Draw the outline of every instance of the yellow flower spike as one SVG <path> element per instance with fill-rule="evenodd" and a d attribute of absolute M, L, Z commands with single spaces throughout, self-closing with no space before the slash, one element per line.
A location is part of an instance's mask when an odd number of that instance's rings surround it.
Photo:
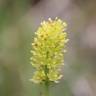
<path fill-rule="evenodd" d="M 34 40 L 32 44 L 32 48 L 31 53 L 32 55 L 30 61 L 31 59 L 31 62 L 32 66 L 36 68 L 36 71 L 33 76 L 32 81 L 35 83 L 47 83 L 45 82 L 49 83 L 52 82 L 57 83 L 60 78 L 61 80 L 62 76 L 63 75 L 61 75 L 59 70 L 62 65 L 65 65 L 63 64 L 64 60 L 63 61 L 64 57 L 64 53 L 66 52 L 65 48 L 65 44 L 67 43 L 69 39 L 67 37 L 67 33 L 65 32 L 67 25 L 67 23 L 62 21 L 60 18 L 59 20 L 56 16 L 55 20 L 53 20 L 50 18 L 49 17 L 48 21 L 43 21 L 35 34 L 35 36 Z"/>

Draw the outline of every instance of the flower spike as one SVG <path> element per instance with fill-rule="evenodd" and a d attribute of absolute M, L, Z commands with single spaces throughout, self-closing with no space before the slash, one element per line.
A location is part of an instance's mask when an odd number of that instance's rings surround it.
<path fill-rule="evenodd" d="M 67 43 L 69 39 L 67 39 L 67 33 L 65 32 L 66 26 L 67 28 L 67 23 L 62 21 L 60 18 L 59 20 L 56 16 L 55 20 L 53 20 L 50 18 L 49 17 L 48 21 L 43 21 L 37 31 L 33 42 L 32 44 L 32 48 L 31 55 L 32 53 L 31 62 L 32 65 L 36 70 L 32 79 L 33 82 L 36 83 L 43 83 L 47 81 L 48 82 L 52 82 L 57 83 L 58 81 L 58 80 L 62 78 L 62 75 L 60 74 L 60 70 L 59 70 L 62 65 L 63 65 L 62 62 L 64 63 L 64 53 L 66 52 L 65 48 L 65 44 Z"/>

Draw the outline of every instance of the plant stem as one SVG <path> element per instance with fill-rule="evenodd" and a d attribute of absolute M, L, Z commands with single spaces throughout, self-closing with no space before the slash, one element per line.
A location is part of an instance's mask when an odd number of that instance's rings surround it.
<path fill-rule="evenodd" d="M 49 96 L 49 82 L 47 80 L 45 83 L 45 96 Z"/>
<path fill-rule="evenodd" d="M 44 87 L 45 85 L 45 96 L 49 96 L 49 80 L 47 75 L 49 72 L 49 68 L 48 70 L 47 66 L 45 66 L 45 70 L 43 71 L 45 71 L 46 79 L 44 85 L 45 83 Z"/>

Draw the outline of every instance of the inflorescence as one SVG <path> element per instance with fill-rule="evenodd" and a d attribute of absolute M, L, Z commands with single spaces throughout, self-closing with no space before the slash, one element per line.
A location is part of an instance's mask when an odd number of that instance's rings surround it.
<path fill-rule="evenodd" d="M 32 48 L 31 53 L 32 53 L 31 62 L 32 66 L 37 70 L 34 73 L 34 75 L 32 79 L 31 80 L 35 83 L 43 83 L 47 81 L 48 82 L 53 82 L 57 83 L 59 79 L 63 78 L 62 77 L 62 75 L 60 73 L 61 66 L 64 65 L 64 53 L 66 52 L 65 48 L 65 44 L 68 42 L 67 33 L 65 32 L 66 30 L 67 25 L 65 21 L 64 23 L 61 19 L 55 18 L 57 19 L 53 20 L 50 18 L 49 17 L 48 21 L 43 21 L 35 34 L 35 36 L 34 40 L 32 44 Z"/>

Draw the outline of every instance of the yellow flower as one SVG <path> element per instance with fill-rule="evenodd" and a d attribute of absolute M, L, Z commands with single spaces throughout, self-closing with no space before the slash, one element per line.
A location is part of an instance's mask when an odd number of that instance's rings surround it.
<path fill-rule="evenodd" d="M 67 51 L 63 48 L 65 48 L 65 45 L 68 41 L 67 37 L 67 33 L 65 31 L 67 26 L 66 22 L 64 22 L 60 19 L 56 18 L 55 20 L 51 20 L 50 17 L 48 21 L 43 21 L 35 34 L 36 34 L 34 40 L 32 44 L 32 48 L 31 53 L 32 53 L 31 62 L 32 66 L 37 70 L 34 75 L 32 81 L 36 82 L 35 83 L 39 82 L 37 83 L 42 83 L 47 81 L 50 82 L 55 82 L 59 80 L 62 76 L 58 70 L 61 67 L 64 60 L 64 52 Z"/>
<path fill-rule="evenodd" d="M 41 83 L 44 79 L 45 81 L 45 74 L 43 70 L 38 70 L 40 71 L 36 71 L 34 74 L 33 78 L 30 80 L 33 81 L 35 83 Z"/>
<path fill-rule="evenodd" d="M 54 82 L 57 83 L 58 83 L 58 80 L 62 78 L 62 74 L 61 76 L 58 71 L 51 70 L 48 74 L 48 76 L 49 80 Z"/>

